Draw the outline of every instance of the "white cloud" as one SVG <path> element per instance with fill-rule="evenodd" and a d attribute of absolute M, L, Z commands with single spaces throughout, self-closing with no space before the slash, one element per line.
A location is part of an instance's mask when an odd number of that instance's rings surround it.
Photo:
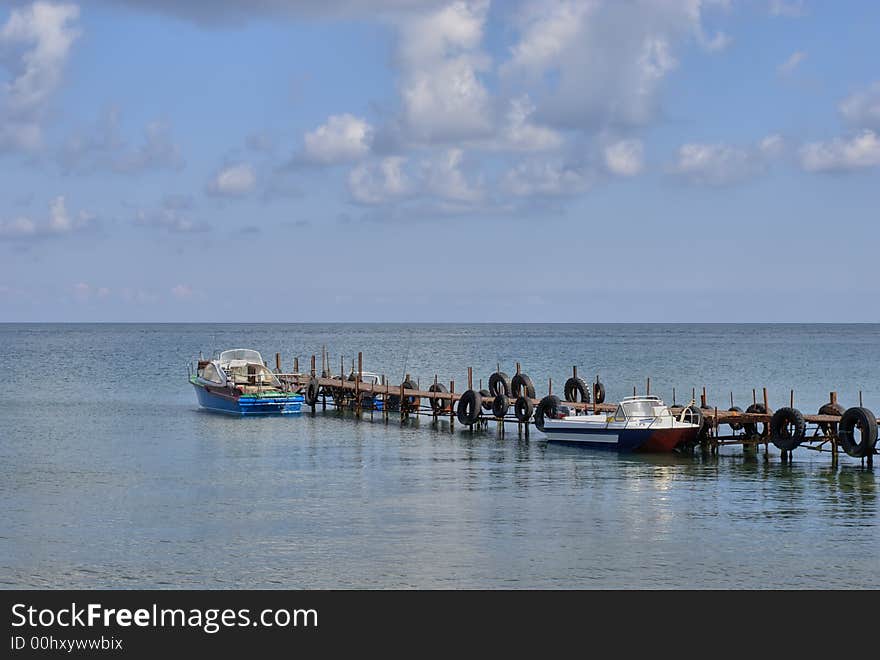
<path fill-rule="evenodd" d="M 0 149 L 7 148 L 30 150 L 38 148 L 42 142 L 41 123 L 51 96 L 59 85 L 71 47 L 80 34 L 76 24 L 80 10 L 75 4 L 57 4 L 40 1 L 24 7 L 13 9 L 7 21 L 0 28 L 0 64 L 8 62 L 9 79 L 0 88 Z"/>
<path fill-rule="evenodd" d="M 777 70 L 780 75 L 790 75 L 800 64 L 807 57 L 807 53 L 803 51 L 795 51 L 782 63 L 777 68 Z"/>
<path fill-rule="evenodd" d="M 785 148 L 785 142 L 783 137 L 778 134 L 771 134 L 762 139 L 758 144 L 758 148 L 761 154 L 768 158 L 776 158 L 782 155 Z"/>
<path fill-rule="evenodd" d="M 173 297 L 178 299 L 183 300 L 191 298 L 193 294 L 193 290 L 191 286 L 184 284 L 178 284 L 172 287 L 170 291 Z"/>
<path fill-rule="evenodd" d="M 91 230 L 97 226 L 97 219 L 92 213 L 82 210 L 72 218 L 68 211 L 64 196 L 58 196 L 50 202 L 49 216 L 45 221 L 39 222 L 27 217 L 20 216 L 7 221 L 0 220 L 0 238 L 14 239 L 28 238 L 32 237 L 36 238 L 69 234 Z"/>
<path fill-rule="evenodd" d="M 135 225 L 166 231 L 170 233 L 178 233 L 185 234 L 209 231 L 210 227 L 207 223 L 194 221 L 188 216 L 187 212 L 192 210 L 193 205 L 190 198 L 176 195 L 169 195 L 164 198 L 160 207 L 156 210 L 150 211 L 141 209 L 136 212 L 134 221 Z"/>
<path fill-rule="evenodd" d="M 256 173 L 253 167 L 247 163 L 241 163 L 221 168 L 208 184 L 208 193 L 223 196 L 243 196 L 253 191 L 256 184 Z"/>
<path fill-rule="evenodd" d="M 774 16 L 797 17 L 804 16 L 807 12 L 804 0 L 770 0 L 769 5 L 770 14 Z"/>
<path fill-rule="evenodd" d="M 495 144 L 496 148 L 518 151 L 541 151 L 559 148 L 563 142 L 562 134 L 550 128 L 532 123 L 531 118 L 536 108 L 527 95 L 511 100 L 504 125 L 499 139 Z"/>
<path fill-rule="evenodd" d="M 402 170 L 407 158 L 392 156 L 383 159 L 376 163 L 363 163 L 352 169 L 348 177 L 348 187 L 353 199 L 359 203 L 366 204 L 378 204 L 405 196 L 409 191 L 409 180 Z"/>
<path fill-rule="evenodd" d="M 547 91 L 538 102 L 536 117 L 551 126 L 599 131 L 610 126 L 646 124 L 657 115 L 661 85 L 678 64 L 676 50 L 684 41 L 695 41 L 707 50 L 721 50 L 731 42 L 722 32 L 707 38 L 702 21 L 707 6 L 724 4 L 691 0 L 671 0 L 664 2 L 637 0 L 632 2 L 556 0 L 530 0 L 519 15 L 519 39 L 511 49 L 510 59 L 501 68 L 501 75 L 507 85 L 514 87 L 537 85 Z"/>
<path fill-rule="evenodd" d="M 874 131 L 867 129 L 848 138 L 838 138 L 825 142 L 815 142 L 804 145 L 799 152 L 801 165 L 806 171 L 817 172 L 854 170 L 880 166 L 880 140 Z"/>
<path fill-rule="evenodd" d="M 369 152 L 372 139 L 373 129 L 365 120 L 346 113 L 346 114 L 329 116 L 327 122 L 304 136 L 304 151 L 306 159 L 312 162 L 324 164 L 334 164 L 352 162 L 365 157 Z"/>
<path fill-rule="evenodd" d="M 851 94 L 840 103 L 839 110 L 845 121 L 855 127 L 862 127 L 880 129 L 880 81 L 876 81 L 865 89 Z"/>
<path fill-rule="evenodd" d="M 454 148 L 445 151 L 434 158 L 423 161 L 422 166 L 426 184 L 426 190 L 430 193 L 443 199 L 458 202 L 475 203 L 483 197 L 483 191 L 479 185 L 472 185 L 467 179 L 461 169 L 465 153 L 460 149 Z"/>
<path fill-rule="evenodd" d="M 506 172 L 502 181 L 502 188 L 507 192 L 519 197 L 572 195 L 584 192 L 594 185 L 598 175 L 587 166 L 566 163 L 560 159 L 546 160 L 522 162 Z"/>
<path fill-rule="evenodd" d="M 687 182 L 699 185 L 721 186 L 735 184 L 749 179 L 765 171 L 770 162 L 782 155 L 784 148 L 783 138 L 776 133 L 765 137 L 753 146 L 739 146 L 720 143 L 686 143 L 679 148 L 676 162 L 667 170 L 672 174 Z"/>
<path fill-rule="evenodd" d="M 489 59 L 480 49 L 489 4 L 487 0 L 459 0 L 433 11 L 409 16 L 397 22 L 401 41 L 397 61 L 401 72 L 402 124 L 409 139 L 424 142 L 440 142 L 484 136 L 491 132 L 489 93 L 478 75 L 488 69 Z"/>
<path fill-rule="evenodd" d="M 129 174 L 161 169 L 181 169 L 184 165 L 179 146 L 173 140 L 170 125 L 159 120 L 148 123 L 144 130 L 143 142 L 133 146 L 121 135 L 119 108 L 111 107 L 100 118 L 92 128 L 74 134 L 68 138 L 58 155 L 59 164 L 64 172 L 80 174 L 107 171 Z"/>
<path fill-rule="evenodd" d="M 475 204 L 485 196 L 481 184 L 470 182 L 462 169 L 464 162 L 464 152 L 456 147 L 427 155 L 416 162 L 402 157 L 388 157 L 376 162 L 359 164 L 349 172 L 348 186 L 354 202 L 373 205 L 388 203 L 416 197 L 432 197 L 445 201 L 461 204 Z"/>
<path fill-rule="evenodd" d="M 604 153 L 605 165 L 611 173 L 622 176 L 633 176 L 639 173 L 643 167 L 644 148 L 641 140 L 627 139 L 605 146 Z"/>

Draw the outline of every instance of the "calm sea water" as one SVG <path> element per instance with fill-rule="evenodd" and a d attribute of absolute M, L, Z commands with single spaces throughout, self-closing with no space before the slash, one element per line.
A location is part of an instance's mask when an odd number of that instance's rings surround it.
<path fill-rule="evenodd" d="M 754 387 L 768 386 L 773 407 L 786 404 L 794 387 L 797 407 L 811 413 L 836 389 L 845 405 L 856 405 L 861 388 L 865 405 L 880 413 L 880 326 L 872 325 L 417 325 L 0 325 L 0 352 L 4 373 L 0 404 L 0 587 L 410 588 L 539 587 L 880 587 L 880 509 L 878 473 L 845 456 L 835 468 L 827 455 L 797 449 L 791 465 L 731 448 L 719 456 L 623 455 L 547 445 L 536 432 L 528 442 L 493 430 L 473 433 L 423 419 L 403 424 L 328 412 L 294 418 L 236 419 L 200 411 L 186 376 L 185 362 L 202 349 L 256 347 L 271 362 L 280 350 L 287 367 L 326 346 L 336 364 L 363 349 L 367 368 L 399 382 L 403 374 L 464 384 L 468 365 L 485 380 L 499 362 L 510 374 L 519 360 L 543 393 L 551 376 L 558 389 L 573 364 L 586 376 L 600 374 L 612 400 L 644 388 L 646 376 L 665 398 L 707 385 L 711 404 L 750 404 Z"/>

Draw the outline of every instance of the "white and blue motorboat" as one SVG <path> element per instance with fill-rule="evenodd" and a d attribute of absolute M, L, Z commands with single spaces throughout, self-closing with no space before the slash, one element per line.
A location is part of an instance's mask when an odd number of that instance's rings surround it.
<path fill-rule="evenodd" d="M 273 415 L 296 414 L 301 412 L 304 397 L 287 386 L 267 367 L 258 351 L 250 349 L 233 349 L 220 352 L 217 356 L 209 360 L 199 360 L 195 369 L 190 367 L 190 382 L 195 389 L 199 404 L 208 410 L 236 415 Z"/>

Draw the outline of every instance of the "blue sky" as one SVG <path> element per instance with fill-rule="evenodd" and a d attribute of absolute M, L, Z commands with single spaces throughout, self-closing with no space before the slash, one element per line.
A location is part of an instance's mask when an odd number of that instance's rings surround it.
<path fill-rule="evenodd" d="M 0 15 L 0 321 L 879 321 L 877 260 L 880 169 L 880 3 L 779 0 L 534 0 L 441 2 L 433 0 L 283 0 L 188 2 L 165 0 L 83 0 L 76 2 L 3 2 Z"/>

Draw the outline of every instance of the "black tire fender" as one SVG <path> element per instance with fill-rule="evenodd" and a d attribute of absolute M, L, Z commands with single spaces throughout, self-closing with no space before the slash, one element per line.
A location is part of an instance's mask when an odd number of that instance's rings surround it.
<path fill-rule="evenodd" d="M 310 406 L 314 407 L 317 403 L 319 395 L 320 389 L 319 383 L 316 377 L 312 376 L 309 380 L 305 394 L 305 402 Z"/>
<path fill-rule="evenodd" d="M 565 382 L 564 389 L 564 397 L 567 402 L 578 402 L 589 403 L 591 399 L 590 388 L 582 378 L 576 377 L 571 377 Z"/>
<path fill-rule="evenodd" d="M 878 436 L 878 429 L 875 415 L 869 409 L 862 407 L 852 407 L 845 411 L 839 423 L 838 437 L 842 447 L 847 454 L 854 457 L 864 457 L 870 455 L 874 450 Z M 860 429 L 860 440 L 856 442 L 856 429 Z"/>
<path fill-rule="evenodd" d="M 847 411 L 840 403 L 826 403 L 819 408 L 818 413 L 820 415 L 834 415 L 841 416 Z M 818 425 L 823 434 L 837 434 L 838 430 L 838 423 L 834 422 L 830 423 L 826 422 L 820 422 Z"/>
<path fill-rule="evenodd" d="M 519 396 L 514 403 L 514 414 L 518 421 L 522 423 L 527 423 L 531 418 L 534 412 L 534 406 L 530 398 Z"/>
<path fill-rule="evenodd" d="M 691 423 L 697 425 L 701 434 L 705 427 L 705 417 L 702 409 L 694 405 L 685 407 L 682 411 L 683 415 L 681 413 L 680 415 L 685 423 Z"/>
<path fill-rule="evenodd" d="M 512 392 L 511 385 L 511 379 L 505 372 L 498 371 L 489 376 L 488 389 L 491 395 L 496 397 L 500 394 L 510 397 Z"/>
<path fill-rule="evenodd" d="M 480 389 L 479 393 L 481 397 L 481 406 L 484 411 L 490 412 L 493 408 L 491 398 L 492 400 L 492 395 L 488 389 Z"/>
<path fill-rule="evenodd" d="M 748 437 L 767 437 L 769 430 L 769 425 L 767 424 L 751 422 L 744 422 L 743 427 Z M 746 408 L 745 414 L 772 414 L 772 410 L 767 410 L 763 404 L 764 403 L 755 403 Z M 759 431 L 759 424 L 763 424 L 763 428 Z"/>
<path fill-rule="evenodd" d="M 448 411 L 449 409 L 449 399 L 431 398 L 430 401 L 432 410 L 436 414 Z M 429 392 L 448 393 L 447 388 L 441 383 L 438 382 L 431 385 L 428 390 Z"/>
<path fill-rule="evenodd" d="M 558 397 L 554 395 L 549 395 L 542 398 L 535 410 L 535 425 L 539 430 L 544 431 L 545 421 L 548 418 L 553 419 L 557 417 L 561 403 Z"/>
<path fill-rule="evenodd" d="M 533 383 L 528 375 L 524 373 L 516 373 L 511 381 L 511 396 L 516 397 L 525 396 L 533 400 L 536 396 L 536 391 Z"/>
<path fill-rule="evenodd" d="M 803 415 L 799 410 L 789 407 L 782 407 L 773 414 L 770 423 L 770 439 L 777 448 L 783 451 L 791 451 L 801 444 L 805 437 L 806 431 L 806 423 Z"/>
<path fill-rule="evenodd" d="M 482 402 L 480 394 L 474 390 L 471 389 L 464 392 L 459 399 L 457 407 L 457 417 L 460 423 L 470 426 L 477 423 L 480 417 L 480 411 Z"/>
<path fill-rule="evenodd" d="M 735 431 L 743 429 L 743 424 L 740 422 L 729 422 L 730 428 Z M 728 409 L 728 412 L 732 412 L 741 413 L 743 412 L 741 408 L 737 406 L 733 406 Z"/>
<path fill-rule="evenodd" d="M 402 404 L 405 406 L 406 410 L 411 411 L 417 410 L 420 406 L 421 401 L 420 397 L 412 395 L 405 394 Z M 402 388 L 406 390 L 418 390 L 417 386 L 413 381 L 406 379 L 401 385 Z"/>
<path fill-rule="evenodd" d="M 503 393 L 501 393 L 496 395 L 491 407 L 493 414 L 496 418 L 504 418 L 509 408 L 509 398 Z"/>
<path fill-rule="evenodd" d="M 595 391 L 594 399 L 595 403 L 600 404 L 605 403 L 606 394 L 605 387 L 603 383 L 598 381 L 593 385 L 594 393 Z"/>

